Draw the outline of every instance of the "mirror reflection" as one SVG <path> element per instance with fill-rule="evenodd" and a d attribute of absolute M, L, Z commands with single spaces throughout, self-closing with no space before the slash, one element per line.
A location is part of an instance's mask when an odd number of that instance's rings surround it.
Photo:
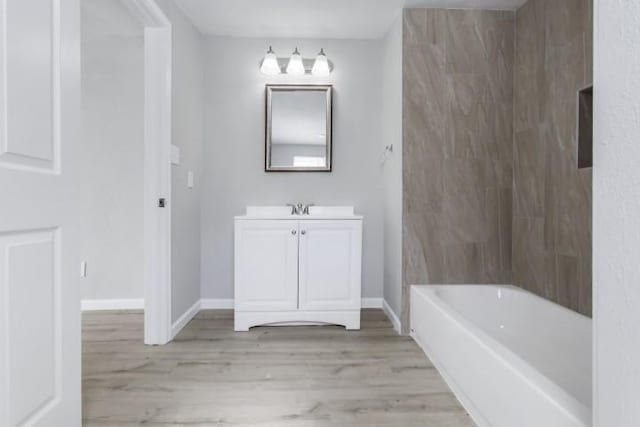
<path fill-rule="evenodd" d="M 331 86 L 277 86 L 269 85 L 267 88 L 266 171 L 331 171 Z"/>

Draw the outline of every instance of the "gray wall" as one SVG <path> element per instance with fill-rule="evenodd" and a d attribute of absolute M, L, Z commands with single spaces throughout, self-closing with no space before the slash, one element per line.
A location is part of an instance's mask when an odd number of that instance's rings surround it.
<path fill-rule="evenodd" d="M 82 290 L 82 299 L 140 299 L 144 297 L 143 267 L 143 181 L 144 48 L 142 27 L 121 3 L 110 0 L 82 0 L 82 137 L 87 157 L 83 159 L 84 175 L 92 178 L 78 184 L 85 187 L 84 218 L 90 240 L 86 242 L 83 256 L 88 264 L 88 276 Z"/>
<path fill-rule="evenodd" d="M 380 41 L 322 40 L 271 40 L 244 38 L 206 37 L 204 50 L 205 70 L 205 132 L 202 226 L 202 292 L 204 298 L 233 298 L 233 216 L 243 213 L 247 205 L 278 205 L 299 201 L 325 205 L 354 205 L 358 213 L 364 214 L 363 297 L 381 297 L 383 293 L 383 208 L 382 173 L 379 163 L 380 149 L 381 80 L 380 61 Z M 264 85 L 271 83 L 334 83 L 334 144 L 333 173 L 264 173 Z M 258 65 L 270 44 L 280 56 L 288 56 L 297 45 L 305 56 L 314 57 L 322 46 L 336 66 L 329 81 L 307 77 L 295 80 L 284 76 L 268 78 L 259 72 Z"/>
<path fill-rule="evenodd" d="M 514 12 L 429 9 L 408 9 L 404 11 L 403 128 L 403 192 L 403 329 L 407 332 L 409 313 L 409 284 L 434 283 L 511 283 L 512 128 L 513 108 Z"/>
<path fill-rule="evenodd" d="M 402 19 L 400 15 L 392 26 L 383 41 L 383 79 L 382 92 L 383 96 L 382 127 L 382 146 L 393 145 L 394 152 L 389 154 L 383 166 L 384 205 L 384 299 L 399 319 L 402 309 L 401 304 L 402 282 L 402 132 L 402 40 L 403 28 Z"/>
<path fill-rule="evenodd" d="M 529 0 L 517 13 L 515 85 L 514 196 L 513 249 L 514 284 L 587 315 L 591 315 L 591 239 L 592 169 L 578 170 L 576 127 L 578 90 L 592 83 L 593 43 L 592 0 Z"/>
<path fill-rule="evenodd" d="M 638 385 L 640 381 L 640 335 L 638 326 L 640 322 L 640 265 L 638 257 L 640 253 L 640 146 L 640 32 L 637 27 L 640 20 L 640 1 L 596 1 L 595 55 L 594 174 L 593 188 L 594 206 L 594 271 L 594 409 L 593 426 L 637 426 L 640 419 L 640 406 L 638 402 Z"/>
<path fill-rule="evenodd" d="M 181 149 L 181 164 L 172 166 L 172 246 L 172 318 L 174 322 L 187 310 L 200 299 L 200 267 L 201 229 L 202 159 L 204 132 L 203 114 L 204 110 L 203 79 L 202 37 L 171 0 L 156 0 L 172 23 L 173 62 L 172 75 L 173 90 L 172 111 L 172 143 Z M 193 189 L 187 189 L 187 175 L 190 170 L 194 173 L 195 185 Z"/>

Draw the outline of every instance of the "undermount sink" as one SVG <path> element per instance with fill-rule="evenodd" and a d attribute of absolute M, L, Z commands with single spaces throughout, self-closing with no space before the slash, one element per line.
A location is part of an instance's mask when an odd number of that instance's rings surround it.
<path fill-rule="evenodd" d="M 309 214 L 300 215 L 292 213 L 292 208 L 289 206 L 248 206 L 246 209 L 246 214 L 236 218 L 257 218 L 280 219 L 307 219 L 322 218 L 341 219 L 339 218 L 351 219 L 362 218 L 358 215 L 355 215 L 353 206 L 309 206 Z"/>

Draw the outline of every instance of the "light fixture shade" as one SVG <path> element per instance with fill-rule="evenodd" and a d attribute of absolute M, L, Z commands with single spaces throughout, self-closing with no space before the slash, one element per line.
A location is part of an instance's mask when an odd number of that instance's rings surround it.
<path fill-rule="evenodd" d="M 330 75 L 330 68 L 328 60 L 325 53 L 322 48 L 315 60 L 312 70 L 312 75 L 320 77 L 326 77 Z"/>
<path fill-rule="evenodd" d="M 287 71 L 287 74 L 294 76 L 301 76 L 305 74 L 305 70 L 303 62 L 302 57 L 297 48 L 292 54 L 289 60 L 286 71 Z"/>
<path fill-rule="evenodd" d="M 263 74 L 271 76 L 280 74 L 281 70 L 276 56 L 270 45 L 269 49 L 262 62 L 260 69 Z"/>

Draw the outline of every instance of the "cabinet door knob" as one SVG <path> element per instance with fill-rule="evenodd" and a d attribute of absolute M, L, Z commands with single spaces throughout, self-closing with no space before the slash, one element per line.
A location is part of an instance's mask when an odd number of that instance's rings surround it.
<path fill-rule="evenodd" d="M 297 233 L 297 231 L 296 230 L 292 230 L 291 233 L 292 235 L 296 235 Z"/>
<path fill-rule="evenodd" d="M 301 232 L 302 235 L 305 235 L 306 233 L 305 229 L 304 231 L 303 229 Z"/>

